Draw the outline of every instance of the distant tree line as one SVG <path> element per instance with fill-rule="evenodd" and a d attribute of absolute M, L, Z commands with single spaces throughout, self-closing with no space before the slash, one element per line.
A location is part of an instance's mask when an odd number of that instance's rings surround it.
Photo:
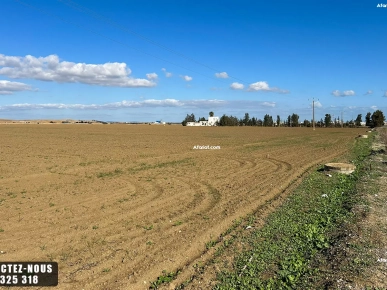
<path fill-rule="evenodd" d="M 240 118 L 231 115 L 229 116 L 225 114 L 221 116 L 217 125 L 220 126 L 249 126 L 278 127 L 313 127 L 313 120 L 309 120 L 305 119 L 302 123 L 299 119 L 299 115 L 294 113 L 282 121 L 279 115 L 276 116 L 276 120 L 274 121 L 272 115 L 267 114 L 261 119 L 254 117 L 250 118 L 249 113 L 245 113 L 244 117 Z M 332 119 L 331 114 L 325 114 L 325 118 L 315 121 L 315 127 L 352 127 L 361 126 L 362 120 L 362 114 L 359 114 L 355 120 L 347 121 L 340 120 L 339 117 Z M 379 127 L 384 125 L 385 117 L 382 111 L 376 110 L 372 115 L 369 111 L 365 118 L 366 126 L 373 127 Z M 188 122 L 197 122 L 194 113 L 188 114 L 182 122 L 182 126 L 186 126 Z M 206 121 L 205 117 L 201 117 L 197 121 Z M 210 111 L 211 118 L 215 114 Z"/>
<path fill-rule="evenodd" d="M 250 118 L 249 113 L 245 113 L 244 118 L 239 119 L 234 116 L 228 116 L 224 114 L 219 121 L 219 126 L 262 126 L 266 127 L 281 126 L 293 126 L 291 127 L 299 126 L 299 116 L 296 114 L 289 115 L 286 122 L 282 123 L 279 114 L 276 118 L 276 122 L 271 115 L 267 114 L 261 119 L 254 117 Z"/>

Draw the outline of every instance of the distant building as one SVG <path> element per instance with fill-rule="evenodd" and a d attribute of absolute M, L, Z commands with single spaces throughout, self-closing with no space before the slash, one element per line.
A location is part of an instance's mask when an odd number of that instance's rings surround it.
<path fill-rule="evenodd" d="M 165 125 L 167 123 L 161 120 L 156 120 L 153 124 L 159 125 L 163 124 L 161 125 Z"/>
<path fill-rule="evenodd" d="M 208 121 L 191 122 L 187 122 L 186 126 L 217 126 L 217 124 L 219 121 L 219 117 L 208 117 Z"/>

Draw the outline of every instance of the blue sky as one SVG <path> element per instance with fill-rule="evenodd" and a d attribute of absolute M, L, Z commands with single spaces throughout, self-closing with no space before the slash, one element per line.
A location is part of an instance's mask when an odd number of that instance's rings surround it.
<path fill-rule="evenodd" d="M 196 117 L 208 116 L 208 111 L 214 111 L 217 117 L 228 113 L 242 118 L 245 112 L 260 119 L 267 113 L 274 116 L 280 115 L 282 120 L 292 113 L 300 114 L 300 120 L 311 119 L 311 99 L 316 99 L 316 118 L 321 118 L 327 113 L 349 120 L 379 109 L 387 114 L 387 7 L 376 7 L 381 3 L 368 0 L 343 1 L 246 1 L 177 1 L 59 0 L 6 0 L 2 2 L 0 24 L 0 118 L 25 119 L 53 118 L 58 119 L 94 119 L 118 121 L 152 121 L 181 122 L 187 114 L 194 113 Z"/>

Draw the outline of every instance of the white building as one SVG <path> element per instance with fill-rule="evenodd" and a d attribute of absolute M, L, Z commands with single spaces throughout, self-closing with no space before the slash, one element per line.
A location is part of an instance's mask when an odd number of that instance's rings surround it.
<path fill-rule="evenodd" d="M 187 122 L 186 126 L 216 126 L 219 121 L 219 117 L 208 117 L 208 121 L 191 122 Z"/>
<path fill-rule="evenodd" d="M 208 126 L 216 126 L 220 119 L 219 117 L 209 117 L 208 120 Z"/>

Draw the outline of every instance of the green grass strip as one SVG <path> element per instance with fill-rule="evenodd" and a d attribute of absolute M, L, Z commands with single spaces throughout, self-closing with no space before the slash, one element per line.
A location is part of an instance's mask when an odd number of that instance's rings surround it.
<path fill-rule="evenodd" d="M 312 268 L 310 262 L 317 253 L 327 249 L 331 246 L 330 233 L 351 218 L 351 209 L 356 203 L 356 183 L 367 168 L 362 162 L 370 153 L 371 138 L 357 140 L 352 150 L 351 160 L 358 167 L 352 175 L 334 174 L 330 178 L 323 172 L 316 171 L 309 175 L 282 206 L 275 212 L 269 216 L 264 227 L 253 232 L 242 241 L 246 248 L 236 256 L 232 269 L 225 269 L 216 276 L 219 282 L 213 289 L 294 289 L 310 275 L 314 275 L 318 269 Z"/>

